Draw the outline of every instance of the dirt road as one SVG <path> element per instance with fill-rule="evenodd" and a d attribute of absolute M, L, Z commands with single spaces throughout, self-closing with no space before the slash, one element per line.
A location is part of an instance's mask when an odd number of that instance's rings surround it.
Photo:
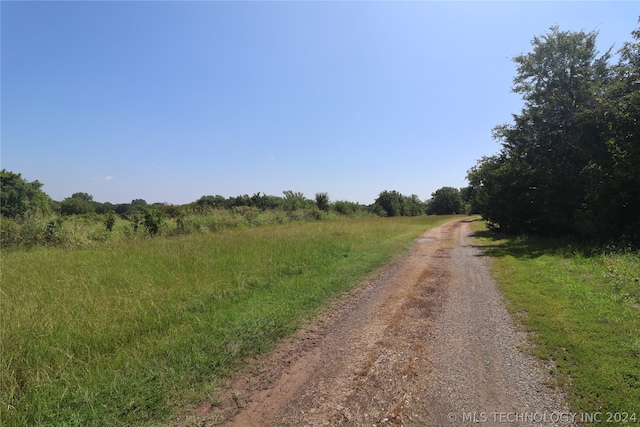
<path fill-rule="evenodd" d="M 228 426 L 453 426 L 476 425 L 485 426 L 570 425 L 568 411 L 560 396 L 545 386 L 547 370 L 518 348 L 526 344 L 523 334 L 518 332 L 505 308 L 480 251 L 471 245 L 469 222 L 456 220 L 430 230 L 417 240 L 409 253 L 351 295 L 344 297 L 328 312 L 270 355 L 253 361 L 250 367 L 229 385 L 225 405 L 221 408 L 201 407 L 196 415 L 202 425 L 216 424 L 224 420 Z"/>

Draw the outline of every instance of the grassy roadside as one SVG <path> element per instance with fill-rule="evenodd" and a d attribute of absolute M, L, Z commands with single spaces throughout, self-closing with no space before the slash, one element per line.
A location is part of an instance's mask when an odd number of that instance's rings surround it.
<path fill-rule="evenodd" d="M 487 231 L 481 221 L 476 221 L 473 226 L 477 241 L 492 259 L 494 276 L 503 294 L 508 301 L 508 308 L 532 334 L 533 354 L 550 363 L 556 383 L 565 390 L 572 411 L 579 413 L 602 413 L 600 419 L 610 425 L 637 425 L 640 421 L 640 251 L 598 249 L 576 245 L 566 240 L 517 237 L 510 237 Z"/>
<path fill-rule="evenodd" d="M 0 424 L 7 426 L 65 425 L 92 426 L 151 425 L 167 421 L 207 395 L 215 403 L 217 380 L 237 368 L 245 357 L 267 350 L 280 338 L 290 333 L 329 301 L 358 283 L 364 276 L 405 251 L 419 234 L 452 217 L 400 217 L 299 223 L 130 242 L 109 242 L 86 249 L 38 248 L 1 254 L 2 285 L 0 291 L 0 373 Z"/>

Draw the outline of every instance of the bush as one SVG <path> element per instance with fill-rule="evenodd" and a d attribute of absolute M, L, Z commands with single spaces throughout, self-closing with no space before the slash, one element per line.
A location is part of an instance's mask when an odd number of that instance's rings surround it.
<path fill-rule="evenodd" d="M 427 214 L 443 215 L 458 214 L 464 212 L 464 206 L 460 192 L 457 188 L 451 187 L 442 187 L 431 194 L 432 198 L 427 202 Z"/>
<path fill-rule="evenodd" d="M 76 215 L 87 214 L 95 212 L 94 206 L 89 202 L 76 198 L 71 197 L 63 200 L 59 205 L 60 212 L 64 215 Z"/>
<path fill-rule="evenodd" d="M 322 211 L 317 207 L 314 207 L 308 210 L 308 218 L 312 219 L 313 220 L 321 220 L 325 218 L 326 213 Z"/>
<path fill-rule="evenodd" d="M 51 237 L 49 227 L 50 221 L 45 218 L 28 215 L 22 220 L 20 234 L 21 240 L 21 244 L 28 247 L 36 245 L 43 245 L 50 242 L 51 238 L 47 239 L 46 236 Z"/>
<path fill-rule="evenodd" d="M 232 209 L 233 213 L 240 216 L 244 222 L 248 225 L 256 225 L 258 216 L 260 214 L 260 210 L 256 207 L 246 206 L 237 206 Z"/>
<path fill-rule="evenodd" d="M 324 192 L 322 193 L 317 193 L 316 192 L 315 197 L 317 208 L 325 212 L 329 210 L 331 204 L 330 203 L 330 199 L 328 193 Z"/>
<path fill-rule="evenodd" d="M 13 220 L 2 217 L 1 238 L 1 243 L 3 247 L 25 246 L 29 247 L 37 245 L 43 245 L 56 244 L 65 241 L 64 234 L 62 228 L 62 219 L 55 216 L 47 216 L 27 215 L 20 219 Z"/>
<path fill-rule="evenodd" d="M 0 199 L 3 201 L 0 205 L 0 214 L 5 217 L 12 218 L 19 218 L 28 214 L 36 214 L 47 215 L 52 213 L 51 206 L 53 202 L 48 195 L 41 190 L 43 184 L 38 181 L 29 182 L 23 178 L 20 173 L 14 173 L 3 169 L 0 172 Z"/>
<path fill-rule="evenodd" d="M 153 237 L 159 234 L 164 223 L 162 215 L 156 208 L 149 206 L 137 206 L 133 214 L 129 215 L 129 219 L 131 222 L 131 231 L 132 235 L 136 235 L 142 226 L 147 234 Z"/>
<path fill-rule="evenodd" d="M 160 212 L 155 208 L 145 207 L 143 210 L 143 223 L 146 230 L 149 235 L 153 236 L 158 235 L 160 231 L 164 221 L 162 216 Z"/>
<path fill-rule="evenodd" d="M 111 233 L 115 224 L 116 220 L 115 216 L 112 212 L 108 212 L 110 213 L 107 213 L 104 220 L 104 224 L 107 231 Z"/>
<path fill-rule="evenodd" d="M 21 228 L 18 223 L 14 220 L 0 215 L 0 246 L 3 248 L 18 246 L 20 246 L 22 242 L 21 239 Z"/>

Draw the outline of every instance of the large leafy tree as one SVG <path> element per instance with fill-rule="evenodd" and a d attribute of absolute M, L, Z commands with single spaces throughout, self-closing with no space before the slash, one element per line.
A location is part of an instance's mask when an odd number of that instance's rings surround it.
<path fill-rule="evenodd" d="M 64 199 L 59 205 L 60 213 L 64 215 L 75 215 L 88 214 L 96 211 L 94 206 L 89 202 L 82 198 L 74 197 L 73 196 Z"/>
<path fill-rule="evenodd" d="M 431 194 L 431 198 L 427 204 L 427 213 L 439 215 L 457 214 L 463 212 L 463 204 L 460 192 L 457 188 L 451 187 L 442 187 Z"/>
<path fill-rule="evenodd" d="M 426 213 L 426 205 L 421 201 L 417 195 L 413 194 L 410 196 L 405 196 L 402 207 L 402 214 L 405 216 L 417 216 L 422 215 Z"/>
<path fill-rule="evenodd" d="M 223 196 L 217 195 L 216 196 L 210 195 L 206 195 L 198 199 L 195 203 L 199 206 L 206 207 L 221 208 L 226 206 L 226 200 Z"/>
<path fill-rule="evenodd" d="M 373 208 L 375 212 L 382 216 L 386 216 L 390 217 L 402 215 L 402 209 L 404 198 L 402 194 L 394 190 L 390 191 L 385 190 L 379 194 L 378 198 L 374 201 Z"/>
<path fill-rule="evenodd" d="M 81 200 L 85 202 L 89 203 L 93 202 L 93 196 L 87 193 L 83 192 L 77 192 L 72 194 L 71 198 Z"/>
<path fill-rule="evenodd" d="M 513 61 L 517 64 L 517 74 L 514 80 L 513 91 L 522 95 L 524 106 L 520 114 L 513 115 L 513 123 L 498 126 L 494 130 L 494 138 L 503 143 L 500 155 L 483 159 L 467 176 L 476 194 L 476 200 L 486 218 L 494 224 L 510 231 L 565 232 L 594 229 L 593 209 L 588 203 L 591 189 L 603 180 L 601 171 L 608 166 L 607 150 L 601 134 L 609 127 L 602 119 L 601 97 L 605 94 L 613 76 L 609 63 L 610 51 L 600 55 L 596 48 L 597 32 L 560 31 L 558 27 L 552 27 L 547 34 L 533 39 L 531 52 L 514 57 Z"/>
<path fill-rule="evenodd" d="M 302 209 L 309 206 L 313 205 L 314 203 L 305 198 L 304 194 L 300 192 L 296 192 L 289 190 L 283 191 L 284 197 L 283 206 L 285 210 L 289 211 L 293 211 L 298 209 Z"/>
<path fill-rule="evenodd" d="M 315 201 L 318 208 L 323 211 L 328 211 L 331 205 L 329 194 L 325 192 L 315 193 Z"/>
<path fill-rule="evenodd" d="M 97 203 L 93 202 L 93 196 L 84 192 L 77 192 L 72 194 L 72 196 L 64 199 L 59 204 L 60 213 L 64 215 L 75 215 L 86 214 L 96 212 L 96 207 Z"/>
<path fill-rule="evenodd" d="M 585 200 L 585 176 L 583 172 L 591 163 L 600 164 L 604 161 L 602 140 L 593 137 L 600 132 L 601 123 L 594 119 L 598 110 L 597 95 L 603 92 L 610 77 L 610 69 L 607 65 L 609 52 L 599 57 L 596 47 L 597 33 L 561 31 L 553 26 L 547 35 L 534 38 L 532 42 L 533 51 L 527 54 L 516 56 L 513 61 L 518 65 L 513 91 L 521 94 L 526 104 L 520 115 L 514 115 L 514 123 L 497 127 L 494 131 L 495 137 L 503 143 L 503 153 L 507 157 L 510 171 L 516 172 L 514 185 L 527 195 L 513 201 L 519 203 L 513 217 L 522 227 L 535 230 L 560 232 L 569 231 L 575 222 L 582 214 L 581 210 Z M 519 221 L 523 214 L 528 221 Z"/>
<path fill-rule="evenodd" d="M 426 209 L 425 204 L 421 201 L 417 195 L 405 196 L 396 190 L 390 191 L 385 190 L 379 194 L 371 208 L 372 212 L 378 215 L 391 217 L 396 216 L 414 216 L 423 215 Z"/>
<path fill-rule="evenodd" d="M 608 238 L 625 237 L 640 241 L 640 125 L 640 29 L 633 32 L 634 42 L 625 43 L 620 52 L 620 62 L 615 66 L 609 65 L 610 51 L 600 55 L 596 49 L 596 33 L 561 31 L 553 26 L 548 34 L 532 39 L 532 52 L 513 58 L 518 67 L 513 90 L 523 96 L 524 106 L 520 114 L 513 115 L 513 122 L 494 128 L 494 137 L 503 144 L 499 155 L 483 158 L 468 174 L 472 203 L 492 225 L 513 232 L 563 233 L 570 232 L 592 237 Z"/>
<path fill-rule="evenodd" d="M 640 242 L 640 27 L 632 32 L 633 40 L 624 44 L 619 51 L 620 61 L 614 69 L 614 79 L 608 90 L 600 99 L 607 130 L 603 135 L 609 158 L 608 169 L 598 193 L 594 194 L 594 199 L 607 208 L 603 213 L 609 221 L 609 228 Z"/>
<path fill-rule="evenodd" d="M 13 218 L 24 216 L 26 214 L 46 214 L 51 213 L 52 209 L 51 207 L 52 201 L 48 195 L 41 190 L 43 184 L 38 181 L 29 182 L 22 177 L 20 173 L 15 173 L 3 169 L 0 173 L 0 211 L 3 216 Z"/>

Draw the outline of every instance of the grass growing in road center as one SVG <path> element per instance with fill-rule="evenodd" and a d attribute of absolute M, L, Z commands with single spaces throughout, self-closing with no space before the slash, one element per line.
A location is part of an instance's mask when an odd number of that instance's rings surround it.
<path fill-rule="evenodd" d="M 280 338 L 292 332 L 331 299 L 356 285 L 365 275 L 404 251 L 423 231 L 451 217 L 403 217 L 314 222 L 221 231 L 212 234 L 107 243 L 86 249 L 36 248 L 2 254 L 0 367 L 1 371 L 0 423 L 4 426 L 64 425 L 93 426 L 149 425 L 167 421 L 207 395 L 215 402 L 216 380 L 237 368 L 245 357 L 267 350 Z"/>
<path fill-rule="evenodd" d="M 580 413 L 601 413 L 600 420 L 608 425 L 635 425 L 640 422 L 640 252 L 632 250 L 619 250 L 596 248 L 578 245 L 568 240 L 544 238 L 509 237 L 485 230 L 482 222 L 476 222 L 473 227 L 484 252 L 492 257 L 494 275 L 501 290 L 507 299 L 509 308 L 532 334 L 533 353 L 550 364 L 558 385 L 565 389 L 572 411 Z"/>

